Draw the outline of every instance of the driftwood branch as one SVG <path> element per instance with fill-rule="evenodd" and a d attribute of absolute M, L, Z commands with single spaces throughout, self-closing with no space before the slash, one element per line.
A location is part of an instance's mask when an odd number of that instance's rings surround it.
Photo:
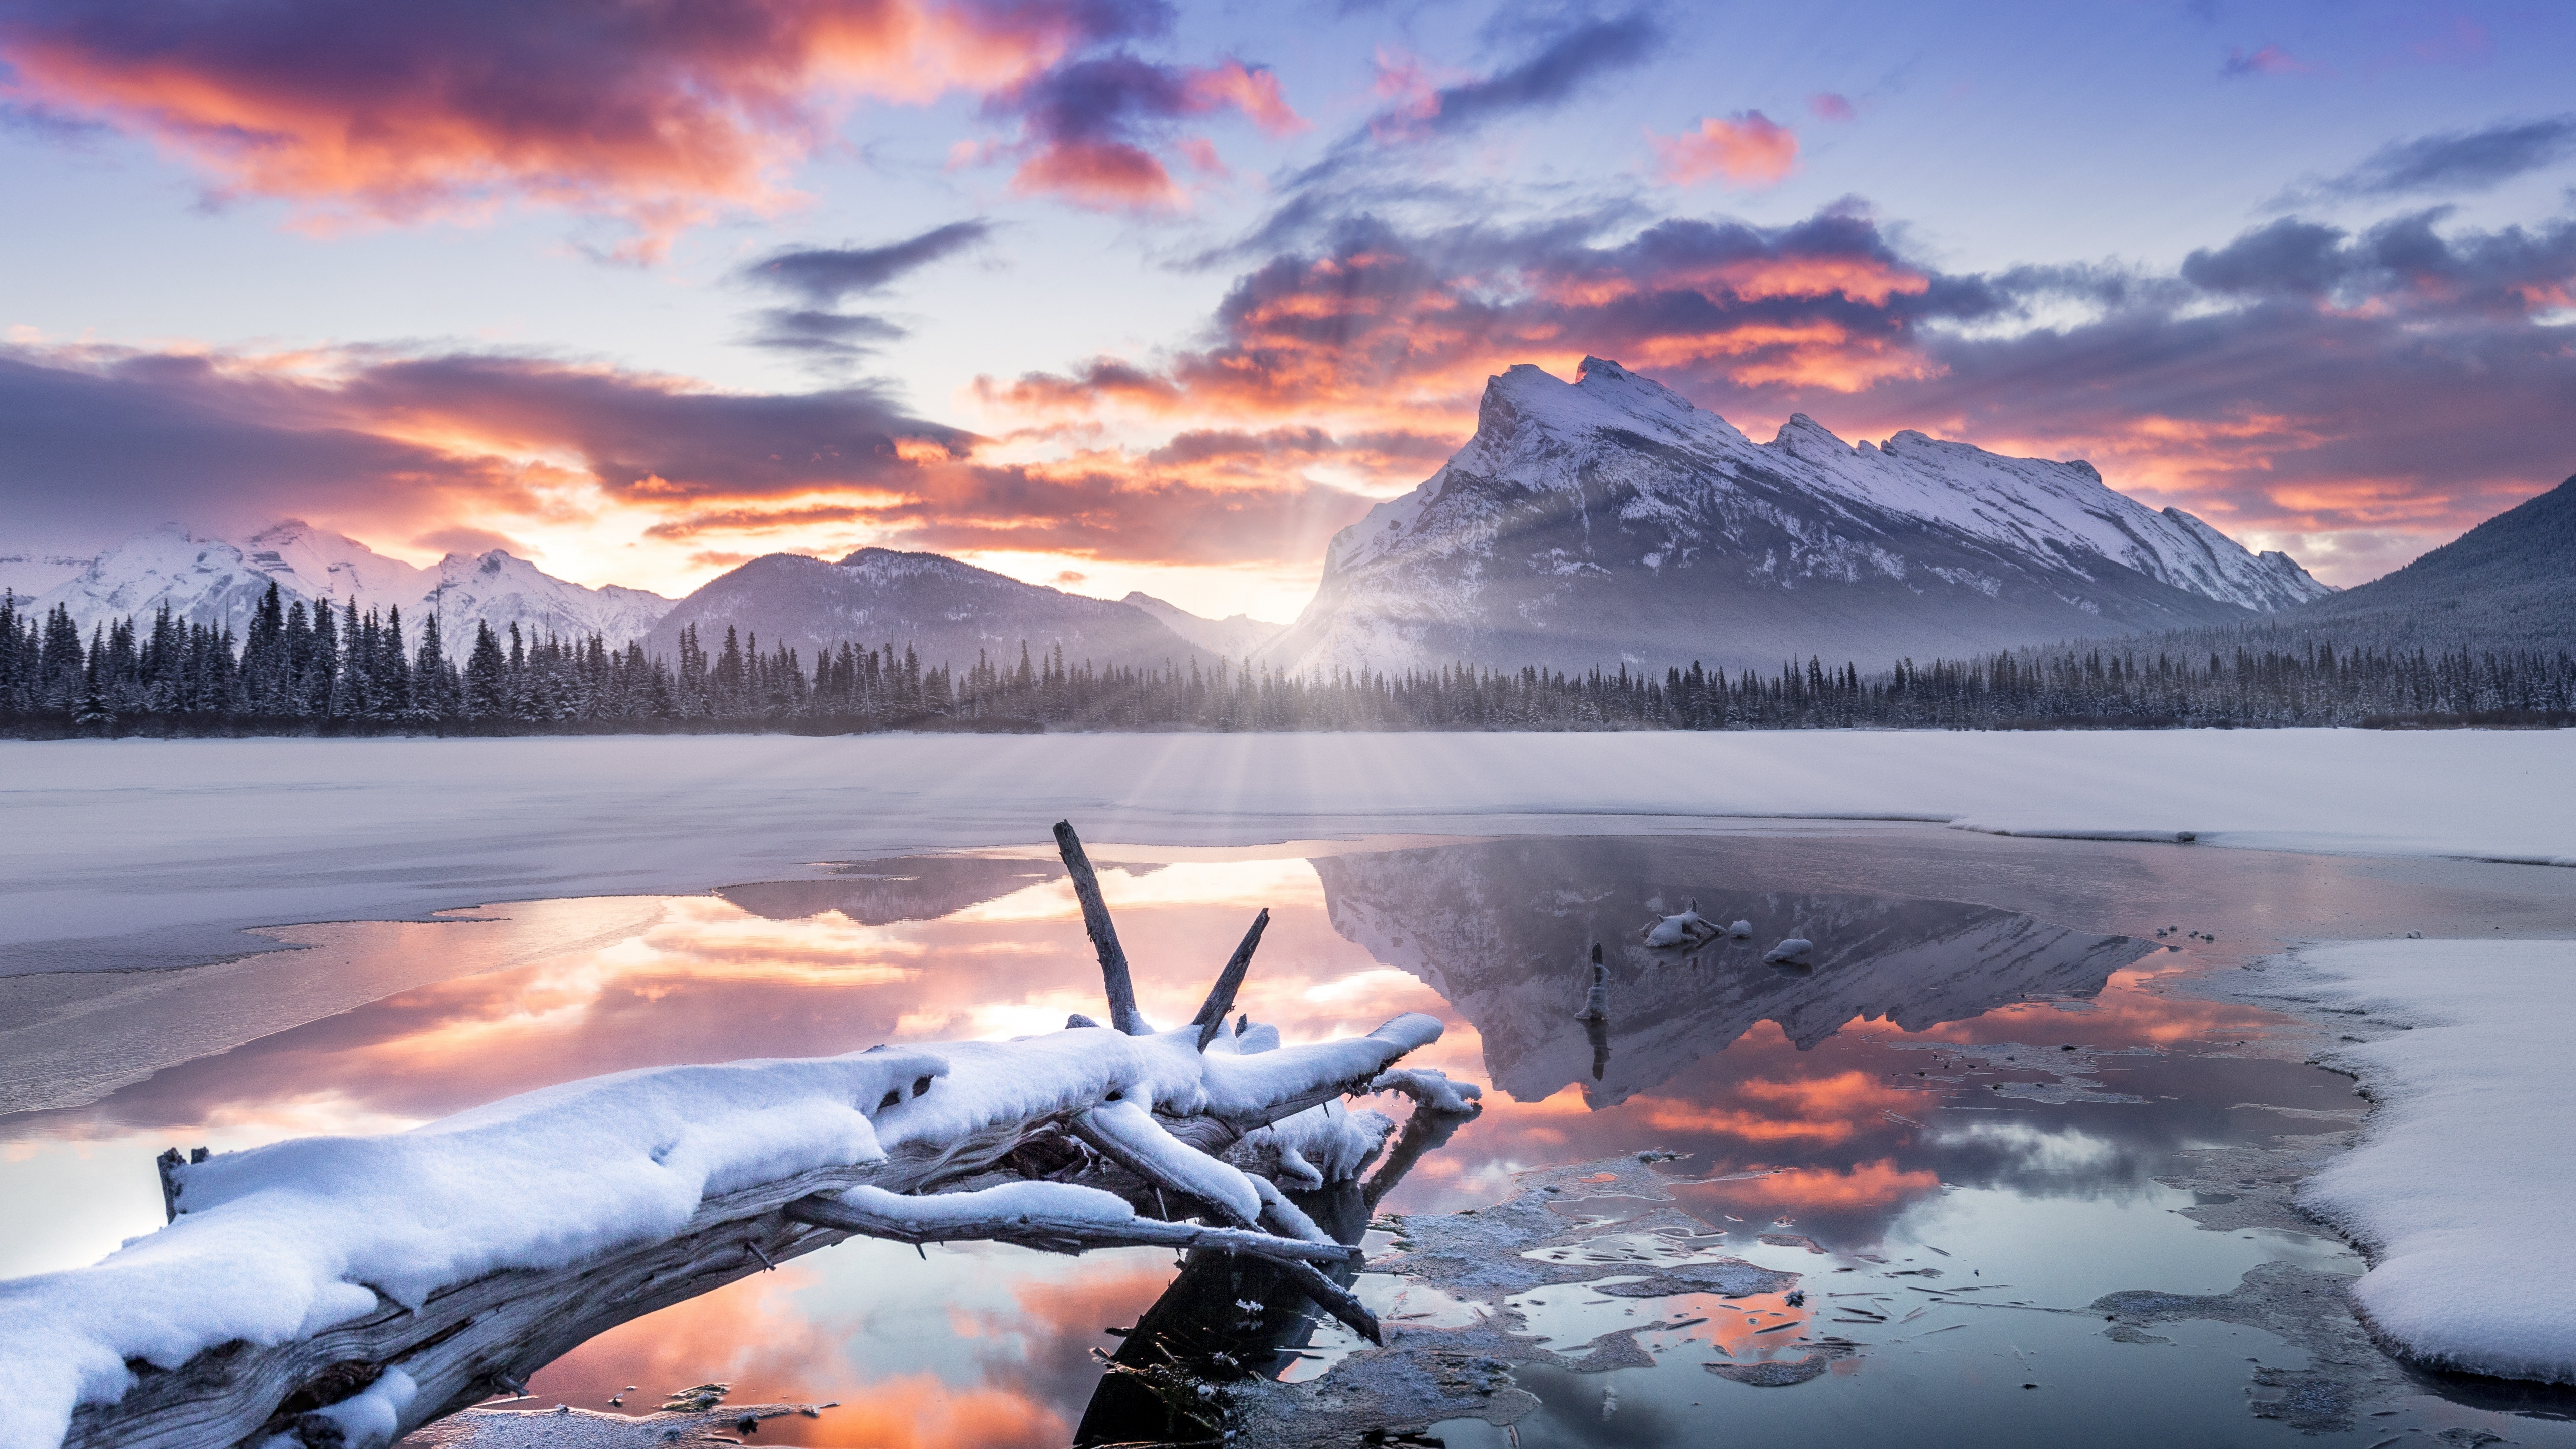
<path fill-rule="evenodd" d="M 1111 1025 L 1126 1035 L 1145 1035 L 1151 1032 L 1137 1006 L 1130 969 L 1100 889 L 1095 872 L 1080 841 L 1069 821 L 1058 821 L 1052 829 L 1082 910 L 1085 928 L 1098 956 L 1111 1015 Z"/>
<path fill-rule="evenodd" d="M 416 1311 L 386 1299 L 372 1312 L 284 1344 L 261 1348 L 238 1342 L 206 1350 L 173 1370 L 137 1363 L 137 1382 L 115 1401 L 81 1403 L 63 1443 L 83 1449 L 196 1449 L 264 1443 L 306 1411 L 346 1398 L 386 1368 L 400 1367 L 419 1387 L 401 1419 L 406 1430 L 479 1402 L 610 1328 L 847 1239 L 855 1229 L 819 1224 L 789 1213 L 821 1195 L 864 1184 L 900 1194 L 924 1193 L 989 1172 L 1027 1143 L 1054 1138 L 1068 1126 L 1064 1109 L 993 1118 L 934 1141 L 901 1142 L 881 1161 L 818 1169 L 706 1200 L 687 1226 L 669 1238 L 614 1247 L 561 1270 L 507 1270 L 433 1292 Z M 1174 1142 L 1216 1151 L 1248 1130 L 1366 1086 L 1423 1039 L 1392 1024 L 1363 1039 L 1289 1050 L 1345 1054 L 1301 1077 L 1256 1111 L 1157 1120 Z M 1311 1263 L 1296 1258 L 1299 1284 L 1329 1309 L 1339 1291 Z M 1301 1251 L 1283 1238 L 1264 1242 L 1273 1254 Z"/>
<path fill-rule="evenodd" d="M 1318 1242 L 1238 1229 L 1213 1227 L 1139 1217 L 1108 1225 L 1070 1215 L 1012 1214 L 960 1215 L 932 1226 L 870 1210 L 843 1198 L 817 1196 L 789 1205 L 786 1215 L 799 1221 L 851 1233 L 911 1243 L 962 1241 L 1000 1241 L 1052 1251 L 1071 1251 L 1128 1246 L 1155 1246 L 1185 1249 L 1203 1248 L 1259 1257 L 1277 1262 L 1355 1262 L 1362 1256 L 1360 1250 L 1328 1241 Z"/>
<path fill-rule="evenodd" d="M 324 1410 L 382 1383 L 416 1388 L 399 1412 L 397 1435 L 524 1383 L 538 1369 L 603 1331 L 858 1234 L 917 1242 L 986 1238 L 1061 1252 L 1128 1244 L 1210 1249 L 1273 1263 L 1302 1293 L 1374 1342 L 1381 1336 L 1375 1317 L 1317 1264 L 1349 1265 L 1356 1251 L 1318 1238 L 1275 1194 L 1215 1157 L 1247 1132 L 1376 1083 L 1391 1065 L 1440 1034 L 1436 1020 L 1406 1013 L 1363 1037 L 1265 1051 L 1257 1073 L 1225 1054 L 1192 1053 L 1182 1032 L 1151 1040 L 1091 866 L 1069 824 L 1056 831 L 1098 952 L 1116 1026 L 1130 1038 L 1085 1047 L 1086 1058 L 1128 1059 L 1104 1097 L 1095 1074 L 1064 1072 L 1061 1038 L 939 1047 L 964 1080 L 1017 1080 L 1025 1059 L 1064 1076 L 1063 1093 L 981 1093 L 963 1115 L 937 1104 L 957 1100 L 954 1088 L 917 1107 L 933 1076 L 899 1084 L 871 1114 L 883 1155 L 804 1171 L 704 1200 L 686 1224 L 659 1238 L 610 1245 L 562 1268 L 505 1270 L 437 1288 L 409 1306 L 378 1293 L 375 1308 L 282 1344 L 217 1343 L 170 1369 L 127 1355 L 134 1381 L 115 1399 L 78 1402 L 63 1443 L 89 1449 L 222 1449 L 273 1442 L 342 1443 Z M 1068 1132 L 1134 1174 L 1155 1196 L 1164 1217 L 1125 1217 L 1096 1203 L 1056 1218 L 1045 1207 L 1082 1208 L 1081 1199 L 1022 1193 L 988 1225 L 972 1220 L 973 1198 L 1000 1207 L 1004 1197 L 941 1190 L 1000 1170 L 1021 1180 L 986 1193 L 1041 1187 L 1063 1166 Z M 1261 914 L 1212 990 L 1196 1040 L 1230 1008 L 1268 917 Z M 1178 1070 L 1229 1090 L 1191 1094 L 1192 1111 L 1166 1116 L 1147 1092 Z M 187 1174 L 208 1156 L 202 1148 L 186 1163 L 171 1153 L 158 1165 L 178 1232 L 188 1233 Z M 1167 1220 L 1175 1210 L 1207 1219 L 1206 1225 Z"/>
<path fill-rule="evenodd" d="M 1238 992 L 1247 974 L 1251 960 L 1271 917 L 1265 907 L 1259 912 L 1244 938 L 1224 968 L 1192 1023 L 1200 1027 L 1196 1046 L 1203 1052 L 1223 1029 L 1225 1016 L 1232 1009 Z"/>

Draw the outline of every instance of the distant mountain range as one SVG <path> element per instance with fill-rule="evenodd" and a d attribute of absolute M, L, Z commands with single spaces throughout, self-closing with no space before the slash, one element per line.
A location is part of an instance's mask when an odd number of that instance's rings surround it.
<path fill-rule="evenodd" d="M 129 539 L 33 601 L 37 614 L 64 604 L 85 634 L 102 623 L 131 616 L 146 622 L 166 603 L 178 618 L 241 634 L 272 581 L 286 600 L 381 611 L 399 608 L 412 628 L 436 612 L 451 652 L 483 622 L 504 633 L 515 622 L 525 634 L 577 637 L 596 632 L 618 642 L 642 636 L 673 604 L 660 594 L 612 585 L 595 590 L 554 577 L 504 551 L 448 555 L 427 569 L 381 555 L 346 537 L 288 519 L 237 542 L 197 536 L 172 523 Z"/>
<path fill-rule="evenodd" d="M 418 568 L 292 519 L 234 541 L 167 526 L 125 541 L 33 600 L 37 613 L 62 603 L 82 628 L 159 609 L 238 632 L 272 580 L 291 599 L 440 615 L 451 643 L 476 625 L 644 642 L 648 652 L 674 659 L 684 627 L 712 652 L 728 626 L 806 657 L 842 642 L 916 648 L 927 665 L 1016 667 L 1021 648 L 1109 668 L 1249 662 L 1287 672 L 1477 665 L 1660 670 L 1695 660 L 1740 672 L 1816 655 L 1868 668 L 2069 640 L 2226 648 L 2246 627 L 2271 623 L 2340 642 L 2576 646 L 2576 478 L 2377 581 L 2337 593 L 2280 552 L 2253 553 L 2181 509 L 2154 510 L 2106 486 L 2089 463 L 2010 458 L 1911 431 L 1854 446 L 1797 414 L 1766 444 L 1616 363 L 1590 357 L 1570 385 L 1524 364 L 1488 380 L 1475 435 L 1434 476 L 1333 539 L 1315 596 L 1293 625 L 1201 617 L 1139 591 L 1113 602 L 1026 583 L 937 554 L 864 549 L 836 561 L 778 553 L 747 562 L 676 602 L 640 589 L 578 586 L 501 550 Z M 0 562 L 51 579 L 75 561 L 10 554 Z"/>
<path fill-rule="evenodd" d="M 1216 652 L 1190 642 L 1144 609 L 1025 583 L 939 555 L 869 548 L 833 562 L 780 553 L 753 560 L 702 586 L 658 621 L 646 642 L 647 652 L 676 658 L 682 629 L 696 625 L 701 647 L 715 651 L 728 625 L 757 633 L 764 652 L 785 643 L 810 662 L 817 649 L 848 642 L 918 649 L 926 665 L 972 666 L 981 655 L 998 668 L 1017 668 L 1023 644 L 1036 656 L 1061 646 L 1068 661 L 1141 668 L 1214 663 Z"/>
<path fill-rule="evenodd" d="M 1248 658 L 1282 631 L 1283 626 L 1238 613 L 1221 620 L 1203 618 L 1140 591 L 1131 591 L 1121 602 L 1146 613 L 1189 642 L 1209 652 L 1237 662 Z"/>
<path fill-rule="evenodd" d="M 2037 640 L 2222 624 L 2317 599 L 2331 592 L 2282 553 L 2255 555 L 2180 509 L 2153 510 L 2107 487 L 2089 464 L 2009 458 L 1911 431 L 1854 447 L 1798 414 L 1766 445 L 1617 363 L 1588 357 L 1572 385 L 1525 364 L 1488 381 L 1475 436 L 1423 485 L 1378 507 L 1333 540 L 1314 601 L 1260 656 L 1285 669 L 1434 665 L 1455 660 L 1579 669 L 1621 661 L 1652 668 L 1694 659 L 1739 670 L 1819 653 L 1836 660 L 1953 657 Z"/>

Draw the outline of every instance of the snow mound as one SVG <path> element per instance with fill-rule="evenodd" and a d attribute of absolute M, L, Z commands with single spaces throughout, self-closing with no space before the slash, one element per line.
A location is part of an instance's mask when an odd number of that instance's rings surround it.
<path fill-rule="evenodd" d="M 2364 1245 L 2374 1264 L 2352 1290 L 2356 1306 L 2377 1331 L 2415 1357 L 2444 1368 L 2504 1377 L 2576 1384 L 2576 1159 L 2560 1147 L 2567 1117 L 2563 1059 L 2576 1027 L 2576 942 L 2398 940 L 2305 946 L 2293 953 L 2301 973 L 2287 993 L 2403 1030 L 2322 1056 L 2325 1064 L 2354 1074 L 2376 1104 L 2357 1148 L 2309 1180 L 2298 1201 Z"/>

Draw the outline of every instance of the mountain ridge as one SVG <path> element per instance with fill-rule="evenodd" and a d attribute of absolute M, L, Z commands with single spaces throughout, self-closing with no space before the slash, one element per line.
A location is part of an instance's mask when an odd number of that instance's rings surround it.
<path fill-rule="evenodd" d="M 1022 582 L 942 555 L 864 547 L 834 562 L 784 552 L 751 560 L 693 591 L 658 622 L 646 641 L 646 651 L 676 658 L 681 629 L 697 624 L 701 647 L 713 649 L 727 626 L 758 633 L 764 652 L 785 644 L 810 661 L 818 647 L 890 644 L 919 650 L 924 666 L 969 667 L 981 656 L 998 669 L 1016 669 L 1023 644 L 1035 655 L 1062 646 L 1068 662 L 1135 667 L 1215 662 L 1213 652 L 1197 647 L 1137 607 Z"/>
<path fill-rule="evenodd" d="M 2446 643 L 2461 635 L 2499 637 L 2539 646 L 2576 647 L 2576 476 L 2478 524 L 2459 537 L 2374 580 L 2286 612 L 2281 622 L 2322 631 L 2336 629 L 2391 637 L 2428 636 Z"/>
<path fill-rule="evenodd" d="M 2089 463 L 2008 458 L 1910 430 L 1854 447 L 1799 413 L 1767 445 L 1619 363 L 1589 356 L 1571 384 L 1524 363 L 1488 380 L 1475 435 L 1423 485 L 1381 505 L 1332 540 L 1314 601 L 1259 657 L 1285 669 L 1532 663 L 1563 668 L 1701 660 L 1741 669 L 1820 652 L 1851 658 L 1958 655 L 2112 626 L 2118 633 L 2218 624 L 2301 603 L 2330 592 L 2283 554 L 2255 555 L 2180 509 L 2158 512 L 2107 487 Z"/>
<path fill-rule="evenodd" d="M 117 618 L 148 620 L 165 602 L 179 618 L 240 634 L 272 582 L 288 602 L 403 611 L 411 625 L 436 612 L 447 645 L 470 642 L 477 624 L 578 637 L 596 632 L 619 644 L 642 636 L 674 602 L 652 592 L 615 585 L 594 589 L 548 575 L 531 563 L 497 548 L 477 555 L 450 553 L 427 569 L 408 564 L 298 520 L 286 518 L 238 541 L 202 536 L 172 522 L 134 536 L 100 555 L 79 573 L 31 601 L 38 614 L 66 605 L 84 633 Z"/>

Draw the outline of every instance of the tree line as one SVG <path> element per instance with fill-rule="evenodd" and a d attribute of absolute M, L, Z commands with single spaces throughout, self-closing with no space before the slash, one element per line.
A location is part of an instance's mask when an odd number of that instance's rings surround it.
<path fill-rule="evenodd" d="M 61 606 L 39 618 L 0 593 L 0 730 L 23 736 L 166 734 L 565 733 L 759 729 L 826 733 L 902 728 L 1282 731 L 1892 728 L 2012 728 L 2576 723 L 2576 658 L 2564 651 L 2452 649 L 2438 654 L 2324 642 L 2190 654 L 2105 646 L 2020 650 L 1920 665 L 1907 658 L 1874 675 L 1812 658 L 1767 671 L 1671 667 L 1663 671 L 1448 668 L 1299 674 L 1194 661 L 1144 669 L 1065 660 L 1061 647 L 958 668 L 926 663 L 914 647 L 840 642 L 811 660 L 729 626 L 711 650 L 684 628 L 675 661 L 596 636 L 538 638 L 477 623 L 474 639 L 452 650 L 434 615 L 409 628 L 399 613 L 285 601 L 272 586 L 241 635 L 159 613 L 95 628 L 87 639 Z"/>

